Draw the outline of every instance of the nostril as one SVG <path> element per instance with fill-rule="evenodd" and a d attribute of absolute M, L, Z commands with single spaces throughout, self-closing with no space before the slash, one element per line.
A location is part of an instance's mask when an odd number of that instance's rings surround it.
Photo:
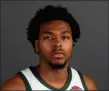
<path fill-rule="evenodd" d="M 62 45 L 60 44 L 55 44 L 54 46 L 55 48 L 62 47 Z"/>

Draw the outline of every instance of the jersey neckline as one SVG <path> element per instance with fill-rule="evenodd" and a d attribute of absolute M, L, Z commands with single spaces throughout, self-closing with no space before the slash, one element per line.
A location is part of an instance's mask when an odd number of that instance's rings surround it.
<path fill-rule="evenodd" d="M 72 75 L 70 67 L 68 67 L 68 77 L 64 85 L 64 86 L 59 89 L 52 86 L 42 79 L 40 75 L 39 75 L 37 71 L 36 73 L 36 67 L 31 67 L 33 66 L 29 67 L 31 71 L 34 75 L 36 78 L 37 80 L 38 78 L 38 81 L 48 88 L 52 90 L 57 90 L 55 91 L 60 90 L 66 90 L 70 84 L 72 77 Z"/>

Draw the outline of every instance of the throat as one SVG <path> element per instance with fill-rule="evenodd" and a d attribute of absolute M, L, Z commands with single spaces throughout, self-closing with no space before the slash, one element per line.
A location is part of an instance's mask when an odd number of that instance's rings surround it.
<path fill-rule="evenodd" d="M 55 71 L 42 71 L 39 66 L 37 69 L 38 75 L 39 75 L 41 80 L 46 84 L 47 84 L 52 87 L 59 89 L 63 87 L 64 87 L 64 86 L 67 82 L 69 78 L 69 72 L 68 68 L 66 69 Z"/>

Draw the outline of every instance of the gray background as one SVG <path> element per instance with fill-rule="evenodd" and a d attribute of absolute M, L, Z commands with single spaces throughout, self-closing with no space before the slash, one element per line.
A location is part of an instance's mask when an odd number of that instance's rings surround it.
<path fill-rule="evenodd" d="M 106 1 L 77 1 L 79 2 L 73 1 L 51 1 L 53 2 L 47 1 L 27 1 L 13 1 L 11 2 L 5 1 L 0 4 L 2 5 L 1 12 L 1 84 L 6 80 L 11 77 L 16 73 L 25 68 L 30 66 L 31 65 L 36 65 L 38 62 L 38 55 L 35 54 L 30 43 L 28 41 L 27 42 L 25 29 L 27 28 L 28 24 L 28 23 L 33 16 L 33 15 L 39 7 L 42 7 L 48 4 L 58 5 L 60 4 L 67 7 L 68 9 L 79 23 L 81 31 L 81 37 L 75 47 L 74 46 L 72 57 L 69 63 L 73 67 L 90 76 L 94 79 L 96 83 L 99 90 L 108 90 L 108 39 L 108 2 Z"/>

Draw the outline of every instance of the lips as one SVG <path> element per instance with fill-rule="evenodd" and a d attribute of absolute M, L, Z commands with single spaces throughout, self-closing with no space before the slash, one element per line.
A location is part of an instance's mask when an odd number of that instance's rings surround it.
<path fill-rule="evenodd" d="M 61 57 L 64 57 L 65 54 L 62 52 L 55 52 L 51 55 L 55 58 L 59 57 L 57 58 Z"/>

